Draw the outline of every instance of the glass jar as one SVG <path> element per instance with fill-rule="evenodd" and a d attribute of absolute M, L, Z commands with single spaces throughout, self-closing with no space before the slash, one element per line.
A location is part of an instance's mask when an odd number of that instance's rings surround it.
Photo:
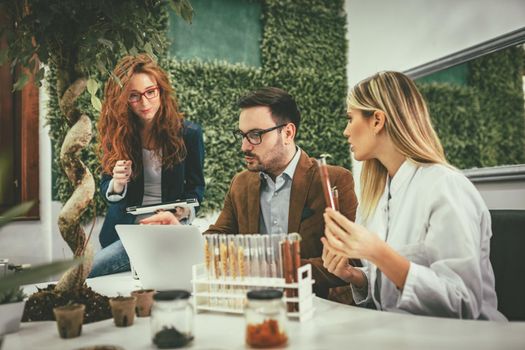
<path fill-rule="evenodd" d="M 247 303 L 245 307 L 246 331 L 246 344 L 255 348 L 264 348 L 279 347 L 285 345 L 288 340 L 286 332 L 286 308 L 282 298 L 283 292 L 275 289 L 263 289 L 261 290 L 255 290 L 247 292 Z"/>
<path fill-rule="evenodd" d="M 152 342 L 159 348 L 177 348 L 186 346 L 193 340 L 194 316 L 194 311 L 192 306 L 189 302 L 190 292 L 183 290 L 173 290 L 169 291 L 160 291 L 153 296 L 154 302 L 151 312 L 151 322 Z"/>

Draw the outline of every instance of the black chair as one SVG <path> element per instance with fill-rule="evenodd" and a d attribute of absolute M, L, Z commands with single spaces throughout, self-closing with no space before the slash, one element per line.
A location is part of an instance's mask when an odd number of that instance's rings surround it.
<path fill-rule="evenodd" d="M 525 321 L 525 210 L 490 210 L 492 221 L 492 228 L 493 236 L 491 240 L 491 244 L 490 259 L 494 270 L 495 278 L 495 286 L 498 299 L 498 310 L 504 314 L 509 320 L 518 321 Z"/>

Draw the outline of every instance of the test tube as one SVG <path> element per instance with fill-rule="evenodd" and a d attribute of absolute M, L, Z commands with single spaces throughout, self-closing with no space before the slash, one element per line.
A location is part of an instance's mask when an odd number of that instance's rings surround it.
<path fill-rule="evenodd" d="M 228 279 L 233 281 L 237 279 L 238 271 L 237 250 L 235 242 L 235 235 L 227 235 L 228 259 Z M 230 294 L 236 294 L 236 289 L 234 285 L 231 284 L 226 287 L 226 292 Z M 232 308 L 235 307 L 235 298 L 227 298 L 227 305 Z"/>
<path fill-rule="evenodd" d="M 260 269 L 259 250 L 258 245 L 259 241 L 258 236 L 259 238 L 260 234 L 253 234 L 249 236 L 250 248 L 250 270 L 251 276 L 249 277 L 255 278 L 260 277 Z"/>
<path fill-rule="evenodd" d="M 264 243 L 266 251 L 267 273 L 267 277 L 269 277 L 273 278 L 277 277 L 276 265 L 275 252 L 272 240 L 270 235 L 265 235 L 264 238 Z"/>
<path fill-rule="evenodd" d="M 283 278 L 284 276 L 283 271 L 282 254 L 281 247 L 280 243 L 281 243 L 286 235 L 287 234 L 280 233 L 282 234 L 272 234 L 270 237 L 272 244 L 272 248 L 274 256 L 275 264 L 275 277 L 279 278 Z"/>
<path fill-rule="evenodd" d="M 327 165 L 326 158 L 322 157 L 323 158 L 318 159 L 319 168 L 323 190 L 324 195 L 326 204 L 326 206 L 336 210 L 336 207 L 334 201 L 333 195 L 331 189 L 330 181 L 328 171 Z"/>
<path fill-rule="evenodd" d="M 251 275 L 251 263 L 250 242 L 250 236 L 248 235 L 241 235 L 243 236 L 239 236 L 239 241 L 242 245 L 243 249 L 243 263 L 242 278 L 249 278 Z"/>
<path fill-rule="evenodd" d="M 293 280 L 296 284 L 299 280 L 298 275 L 298 270 L 301 264 L 300 259 L 300 246 L 301 236 L 297 233 L 292 233 L 288 235 L 289 241 L 290 239 L 292 261 L 293 267 Z M 293 311 L 299 311 L 299 303 L 293 303 L 292 305 Z M 298 297 L 298 289 L 294 289 L 291 296 Z"/>
<path fill-rule="evenodd" d="M 262 278 L 268 277 L 268 263 L 266 249 L 266 241 L 265 237 L 267 237 L 267 235 L 258 235 L 257 240 L 258 251 L 260 271 L 260 276 L 258 277 L 264 277 Z"/>
<path fill-rule="evenodd" d="M 284 236 L 282 241 L 280 243 L 281 253 L 282 255 L 283 269 L 282 269 L 286 284 L 290 284 L 293 283 L 293 265 L 291 251 L 290 242 L 287 236 Z M 287 288 L 285 290 L 286 297 L 293 297 L 293 289 Z M 293 305 L 287 301 L 287 308 L 288 312 L 293 312 Z"/>
<path fill-rule="evenodd" d="M 336 186 L 335 185 L 332 189 L 333 198 L 334 200 L 335 210 L 339 211 L 339 195 L 338 190 Z"/>
<path fill-rule="evenodd" d="M 237 279 L 238 271 L 237 250 L 235 242 L 235 236 L 233 235 L 227 235 L 228 257 L 228 273 L 230 274 L 227 276 L 233 280 Z"/>
<path fill-rule="evenodd" d="M 214 256 L 213 245 L 213 235 L 211 234 L 206 234 L 204 235 L 205 241 L 204 253 L 205 259 L 205 265 L 208 279 L 212 279 L 213 277 L 213 266 L 214 268 L 213 260 Z"/>
<path fill-rule="evenodd" d="M 247 254 L 245 252 L 246 249 L 245 244 L 245 235 L 236 235 L 235 238 L 236 251 L 237 255 L 238 269 L 238 279 L 242 281 L 247 275 L 247 267 L 249 263 L 249 250 Z M 235 299 L 235 309 L 243 309 L 244 300 L 242 299 Z M 246 288 L 243 286 L 239 286 L 236 288 L 236 292 L 241 294 L 246 295 Z"/>
<path fill-rule="evenodd" d="M 212 247 L 211 247 L 213 254 L 213 258 L 212 279 L 216 282 L 220 277 L 220 259 L 219 238 L 219 234 L 212 234 L 211 239 Z M 216 293 L 220 291 L 220 286 L 216 284 L 211 284 L 211 293 Z M 217 297 L 211 297 L 210 303 L 214 306 L 218 306 L 218 301 Z"/>
<path fill-rule="evenodd" d="M 225 234 L 221 234 L 220 236 L 219 234 L 219 243 L 220 265 L 220 278 L 224 280 L 226 280 L 228 276 L 228 248 L 227 238 Z"/>
<path fill-rule="evenodd" d="M 210 281 L 213 277 L 213 246 L 212 235 L 210 234 L 205 234 L 204 236 L 205 240 L 204 255 L 205 259 L 205 263 L 206 273 L 208 281 Z M 209 293 L 212 291 L 211 284 L 207 284 L 207 292 Z M 208 297 L 208 305 L 211 305 L 211 297 Z"/>

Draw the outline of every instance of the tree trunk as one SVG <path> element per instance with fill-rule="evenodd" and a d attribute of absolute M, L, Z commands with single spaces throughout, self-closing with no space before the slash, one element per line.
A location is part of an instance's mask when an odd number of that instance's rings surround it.
<path fill-rule="evenodd" d="M 95 185 L 93 177 L 90 171 L 80 159 L 80 151 L 89 144 L 92 136 L 92 129 L 91 122 L 88 116 L 79 112 L 75 104 L 76 100 L 86 88 L 86 79 L 80 78 L 75 81 L 63 94 L 59 104 L 62 112 L 65 116 L 69 125 L 72 125 L 65 138 L 61 149 L 60 158 L 62 166 L 75 191 L 64 205 L 59 215 L 58 224 L 62 236 L 76 257 L 85 256 L 82 264 L 67 271 L 57 284 L 56 290 L 60 291 L 73 290 L 83 285 L 91 269 L 93 256 L 93 250 L 90 243 L 86 243 L 86 235 L 80 223 L 81 216 L 90 204 L 93 198 L 95 190 Z"/>

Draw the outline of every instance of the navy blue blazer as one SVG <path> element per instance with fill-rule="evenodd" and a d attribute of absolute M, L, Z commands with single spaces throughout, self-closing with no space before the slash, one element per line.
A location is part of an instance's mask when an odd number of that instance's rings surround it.
<path fill-rule="evenodd" d="M 162 202 L 166 202 L 189 198 L 197 198 L 200 204 L 203 199 L 205 184 L 203 171 L 204 163 L 204 145 L 202 131 L 201 127 L 197 124 L 189 121 L 184 121 L 183 128 L 183 138 L 187 151 L 187 157 L 180 163 L 175 165 L 170 169 L 162 169 L 161 191 L 162 195 Z M 121 200 L 117 202 L 111 202 L 107 201 L 106 194 L 112 176 L 104 173 L 101 178 L 100 193 L 109 206 L 106 215 L 99 237 L 100 244 L 103 248 L 120 239 L 115 229 L 115 225 L 120 224 L 133 224 L 136 217 L 126 213 L 126 207 L 141 205 L 144 193 L 144 178 L 142 174 L 131 180 L 128 184 L 126 196 Z"/>

